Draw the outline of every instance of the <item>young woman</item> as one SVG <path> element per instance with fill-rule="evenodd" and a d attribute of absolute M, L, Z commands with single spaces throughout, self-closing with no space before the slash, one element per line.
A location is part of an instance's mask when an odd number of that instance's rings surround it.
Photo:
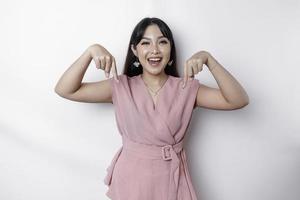
<path fill-rule="evenodd" d="M 183 146 L 184 137 L 191 118 L 193 109 L 197 107 L 202 107 L 212 109 L 230 110 L 242 108 L 249 103 L 247 94 L 235 78 L 219 64 L 213 56 L 206 51 L 197 52 L 185 62 L 183 78 L 179 77 L 177 69 L 175 45 L 171 31 L 165 22 L 157 18 L 143 18 L 134 29 L 129 44 L 123 74 L 118 75 L 114 57 L 102 46 L 98 44 L 91 45 L 64 73 L 55 87 L 55 92 L 61 96 L 70 100 L 84 102 L 108 102 L 114 104 L 118 130 L 122 138 L 123 144 L 116 154 L 107 170 L 107 174 L 104 181 L 109 187 L 106 195 L 113 200 L 197 200 L 196 195 L 188 169 L 186 155 Z M 108 79 L 97 82 L 89 83 L 82 82 L 84 74 L 93 58 L 97 68 L 104 70 Z M 208 87 L 193 77 L 202 70 L 204 63 L 208 68 L 218 83 L 219 89 Z M 113 77 L 109 78 L 111 72 Z"/>

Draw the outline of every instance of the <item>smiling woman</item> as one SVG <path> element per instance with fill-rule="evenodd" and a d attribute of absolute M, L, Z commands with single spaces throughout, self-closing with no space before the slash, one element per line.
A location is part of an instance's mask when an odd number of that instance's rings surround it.
<path fill-rule="evenodd" d="M 248 102 L 247 94 L 234 78 L 206 51 L 201 51 L 192 56 L 185 64 L 183 79 L 178 74 L 176 60 L 176 49 L 171 30 L 165 22 L 157 18 L 144 18 L 137 24 L 132 33 L 129 44 L 123 74 L 118 75 L 114 57 L 103 47 L 98 44 L 90 46 L 71 66 L 63 75 L 57 84 L 55 90 L 60 96 L 71 100 L 85 102 L 109 102 L 114 104 L 118 131 L 122 138 L 123 144 L 117 152 L 107 170 L 107 174 L 104 181 L 109 188 L 106 195 L 113 200 L 191 200 L 197 200 L 197 198 L 187 164 L 187 160 L 183 143 L 186 132 L 192 116 L 193 109 L 199 106 L 216 109 L 235 109 L 245 106 Z M 105 71 L 107 78 L 112 71 L 113 77 L 95 83 L 82 83 L 83 76 L 92 58 L 97 68 Z M 207 65 L 216 79 L 221 89 L 210 88 L 193 78 L 195 74 L 201 71 L 203 64 Z"/>
<path fill-rule="evenodd" d="M 145 70 L 145 64 L 146 66 L 145 60 L 145 58 L 152 67 L 164 66 L 166 62 L 170 61 L 169 60 L 171 47 L 170 48 L 170 43 L 168 39 L 164 36 L 162 34 L 158 26 L 156 25 L 151 25 L 147 27 L 147 28 L 141 42 L 135 47 L 132 43 L 131 48 L 134 53 L 142 63 L 143 64 Z"/>

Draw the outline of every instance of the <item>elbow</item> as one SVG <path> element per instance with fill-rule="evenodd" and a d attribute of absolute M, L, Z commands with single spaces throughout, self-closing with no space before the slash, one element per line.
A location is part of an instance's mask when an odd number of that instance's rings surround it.
<path fill-rule="evenodd" d="M 56 94 L 60 94 L 60 92 L 57 85 L 56 85 L 54 89 L 54 91 Z"/>
<path fill-rule="evenodd" d="M 58 90 L 57 85 L 54 89 L 54 92 L 58 94 L 59 91 Z"/>
<path fill-rule="evenodd" d="M 67 99 L 72 99 L 72 95 L 75 93 L 69 93 L 62 90 L 57 87 L 55 87 L 54 90 L 54 92 L 60 96 L 61 97 Z"/>
<path fill-rule="evenodd" d="M 250 103 L 249 100 L 249 96 L 246 94 L 241 102 L 239 103 L 241 108 L 246 106 Z"/>
<path fill-rule="evenodd" d="M 241 108 L 242 108 L 248 105 L 249 103 L 249 101 L 245 102 L 244 104 L 242 104 Z"/>
<path fill-rule="evenodd" d="M 247 99 L 247 100 L 240 104 L 239 108 L 241 108 L 246 107 L 249 103 L 249 99 Z"/>
<path fill-rule="evenodd" d="M 247 106 L 250 102 L 249 97 L 246 93 L 246 98 L 245 98 L 243 107 Z"/>
<path fill-rule="evenodd" d="M 238 102 L 239 103 L 232 104 L 233 106 L 234 104 L 233 109 L 240 109 L 247 106 L 249 103 L 249 99 L 246 99 L 246 100 Z"/>
<path fill-rule="evenodd" d="M 63 93 L 58 87 L 57 85 L 54 89 L 54 92 L 60 96 L 63 97 L 65 97 L 64 91 Z"/>
<path fill-rule="evenodd" d="M 57 89 L 55 87 L 54 91 L 56 94 L 62 97 L 63 97 L 63 93 L 62 93 Z"/>

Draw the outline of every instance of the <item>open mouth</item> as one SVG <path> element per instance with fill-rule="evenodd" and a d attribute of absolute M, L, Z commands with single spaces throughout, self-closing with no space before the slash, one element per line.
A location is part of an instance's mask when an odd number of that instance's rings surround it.
<path fill-rule="evenodd" d="M 152 66 L 157 66 L 161 63 L 162 59 L 161 57 L 154 57 L 156 58 L 152 57 L 154 58 L 149 58 L 147 59 L 148 63 Z"/>

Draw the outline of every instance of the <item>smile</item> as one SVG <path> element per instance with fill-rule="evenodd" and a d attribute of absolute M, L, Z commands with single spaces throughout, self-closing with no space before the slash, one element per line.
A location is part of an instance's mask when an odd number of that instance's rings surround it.
<path fill-rule="evenodd" d="M 156 57 L 154 58 L 149 58 L 147 59 L 148 63 L 152 66 L 158 66 L 162 60 L 162 58 L 160 57 Z"/>

